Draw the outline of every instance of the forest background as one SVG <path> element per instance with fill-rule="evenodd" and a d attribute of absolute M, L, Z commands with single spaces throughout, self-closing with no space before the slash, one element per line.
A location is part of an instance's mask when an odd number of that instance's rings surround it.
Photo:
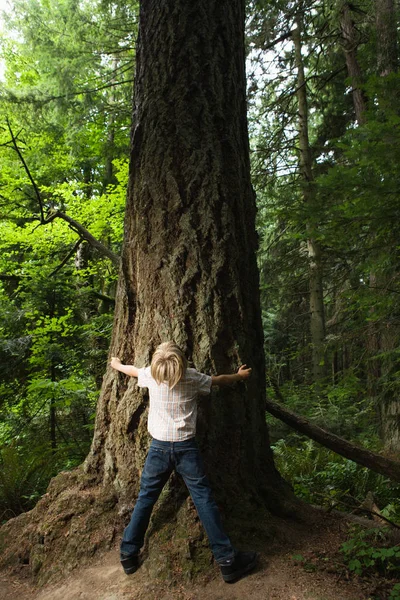
<path fill-rule="evenodd" d="M 400 449 L 399 356 L 400 321 L 399 248 L 399 167 L 400 157 L 398 47 L 398 19 L 394 2 L 263 2 L 248 2 L 247 25 L 249 120 L 253 182 L 258 202 L 259 264 L 269 397 L 279 396 L 290 409 L 338 435 L 391 458 L 398 458 Z M 26 0 L 13 2 L 4 15 L 0 56 L 4 67 L 0 90 L 0 329 L 0 510 L 2 522 L 34 506 L 54 474 L 82 463 L 91 443 L 96 405 L 106 363 L 111 330 L 127 186 L 133 80 L 138 7 L 135 2 Z M 331 452 L 267 416 L 277 468 L 292 484 L 297 495 L 312 503 L 349 510 L 358 506 L 371 491 L 382 516 L 400 524 L 399 485 Z"/>

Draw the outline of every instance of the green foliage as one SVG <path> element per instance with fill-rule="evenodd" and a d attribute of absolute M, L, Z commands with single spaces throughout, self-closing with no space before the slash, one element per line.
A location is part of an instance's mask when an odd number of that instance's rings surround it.
<path fill-rule="evenodd" d="M 100 190 L 104 183 L 106 164 L 109 159 L 125 157 L 128 145 L 131 88 L 134 58 L 133 49 L 136 30 L 136 3 L 113 4 L 91 0 L 79 3 L 74 0 L 65 0 L 55 3 L 48 3 L 41 0 L 19 0 L 6 15 L 7 22 L 1 45 L 6 71 L 0 102 L 5 115 L 12 116 L 12 126 L 22 125 L 31 167 L 42 184 L 51 185 L 55 181 L 80 180 L 86 191 L 90 189 Z"/>
<path fill-rule="evenodd" d="M 301 385 L 290 382 L 283 384 L 280 388 L 281 393 L 288 407 L 296 413 L 304 416 L 319 426 L 348 439 L 356 440 L 368 447 L 375 445 L 379 446 L 378 436 L 376 434 L 376 423 L 375 406 L 373 400 L 365 395 L 365 388 L 362 381 L 353 370 L 349 369 L 336 383 L 326 383 L 321 394 L 313 385 Z M 269 418 L 272 426 L 272 435 L 279 437 L 289 431 L 287 427 L 277 424 L 274 419 Z M 274 390 L 272 386 L 266 389 L 270 397 L 274 397 Z M 276 375 L 272 375 L 275 380 Z"/>
<path fill-rule="evenodd" d="M 49 448 L 37 448 L 35 452 L 29 451 L 27 447 L 24 452 L 17 449 L 13 444 L 0 450 L 0 523 L 33 507 L 45 490 L 50 477 L 57 472 L 57 458 L 50 453 Z"/>
<path fill-rule="evenodd" d="M 51 219 L 55 211 L 61 210 L 88 230 L 91 235 L 118 255 L 121 249 L 128 168 L 128 152 L 137 4 L 66 0 L 56 3 L 39 0 L 19 0 L 9 9 L 0 41 L 0 58 L 5 68 L 0 85 L 0 446 L 2 450 L 2 476 L 1 508 L 4 518 L 30 508 L 57 470 L 73 467 L 85 458 L 91 441 L 98 392 L 106 363 L 117 275 L 115 267 L 86 243 L 80 242 L 75 228 L 59 218 Z"/>
<path fill-rule="evenodd" d="M 395 523 L 400 523 L 400 503 L 394 499 L 394 501 L 393 502 L 388 504 L 380 511 L 383 517 L 384 517 Z"/>
<path fill-rule="evenodd" d="M 400 489 L 399 485 L 376 473 L 336 454 L 308 439 L 304 440 L 293 434 L 288 440 L 280 439 L 274 444 L 273 449 L 276 466 L 283 477 L 291 483 L 297 495 L 310 503 L 347 511 L 357 508 L 365 499 L 369 491 L 373 491 L 377 503 L 382 509 L 382 515 L 390 514 L 392 518 L 400 524 L 399 516 L 400 506 L 398 501 Z"/>
<path fill-rule="evenodd" d="M 386 577 L 395 576 L 400 576 L 400 547 L 397 545 L 387 547 L 388 530 L 383 528 L 378 529 L 366 530 L 354 527 L 350 538 L 342 545 L 340 550 L 344 556 L 345 561 L 349 570 L 359 575 L 363 575 L 376 572 Z M 392 597 L 397 591 L 394 587 L 391 593 Z"/>
<path fill-rule="evenodd" d="M 314 572 L 318 569 L 317 565 L 313 562 L 308 560 L 301 554 L 296 554 L 291 556 L 291 558 L 294 562 L 296 564 L 300 564 L 306 572 Z"/>
<path fill-rule="evenodd" d="M 312 385 L 309 290 L 310 270 L 306 240 L 311 238 L 318 244 L 321 255 L 326 330 L 325 353 L 326 378 L 319 396 L 333 393 L 333 387 L 340 386 L 350 370 L 371 404 L 398 396 L 398 323 L 399 301 L 398 253 L 399 193 L 399 119 L 396 99 L 400 88 L 400 78 L 397 72 L 383 77 L 376 75 L 376 31 L 371 28 L 378 6 L 363 2 L 363 11 L 352 11 L 352 18 L 357 25 L 357 32 L 364 31 L 365 41 L 354 49 L 363 71 L 363 90 L 368 100 L 364 123 L 354 124 L 353 108 L 342 42 L 339 35 L 340 7 L 319 2 L 303 14 L 304 30 L 302 35 L 303 57 L 307 80 L 307 97 L 309 112 L 308 132 L 313 174 L 311 199 L 304 200 L 298 146 L 298 119 L 293 44 L 287 35 L 295 26 L 296 11 L 286 2 L 267 3 L 260 0 L 252 4 L 256 9 L 249 19 L 249 63 L 254 66 L 249 93 L 253 177 L 258 197 L 258 226 L 261 240 L 259 254 L 267 366 L 279 384 L 291 381 L 299 385 Z M 337 401 L 343 407 L 344 396 Z M 365 342 L 375 336 L 368 347 Z M 283 37 L 280 43 L 272 42 Z"/>
<path fill-rule="evenodd" d="M 395 584 L 389 594 L 389 600 L 400 600 L 400 583 L 396 583 L 398 584 Z"/>

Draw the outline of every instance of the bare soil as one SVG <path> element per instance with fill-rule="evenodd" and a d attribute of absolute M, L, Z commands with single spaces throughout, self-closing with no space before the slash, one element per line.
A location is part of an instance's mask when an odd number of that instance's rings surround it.
<path fill-rule="evenodd" d="M 234 584 L 226 584 L 222 579 L 217 565 L 211 564 L 209 573 L 195 581 L 179 581 L 175 574 L 173 582 L 155 581 L 149 578 L 146 561 L 134 575 L 126 576 L 120 566 L 117 546 L 110 551 L 94 557 L 91 564 L 83 568 L 78 568 L 67 574 L 63 580 L 41 588 L 36 587 L 32 581 L 28 565 L 21 565 L 18 572 L 4 571 L 0 574 L 0 595 L 2 600 L 199 600 L 317 600 L 362 600 L 387 598 L 386 592 L 379 592 L 376 582 L 366 582 L 350 576 L 341 561 L 338 550 L 346 535 L 348 526 L 344 520 L 326 517 L 325 521 L 313 529 L 296 523 L 292 527 L 292 539 L 287 543 L 278 542 L 256 547 L 260 554 L 259 564 L 253 573 Z M 296 559 L 300 554 L 303 559 Z"/>

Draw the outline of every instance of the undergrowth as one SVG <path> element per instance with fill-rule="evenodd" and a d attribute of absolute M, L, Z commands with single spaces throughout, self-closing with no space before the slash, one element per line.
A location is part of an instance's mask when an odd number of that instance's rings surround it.
<path fill-rule="evenodd" d="M 400 485 L 391 481 L 387 478 L 338 455 L 313 441 L 302 437 L 296 434 L 292 434 L 285 439 L 278 440 L 273 447 L 275 463 L 282 476 L 291 483 L 297 496 L 310 503 L 349 512 L 359 507 L 369 492 L 373 493 L 376 504 L 379 508 L 382 515 L 394 522 L 400 524 Z"/>

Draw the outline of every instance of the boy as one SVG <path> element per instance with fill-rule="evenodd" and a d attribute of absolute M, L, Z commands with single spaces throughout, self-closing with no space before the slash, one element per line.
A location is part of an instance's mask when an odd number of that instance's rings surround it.
<path fill-rule="evenodd" d="M 236 552 L 223 529 L 218 508 L 213 498 L 195 439 L 197 411 L 197 396 L 210 394 L 212 385 L 227 385 L 249 378 L 252 369 L 242 365 L 236 374 L 209 376 L 187 367 L 187 360 L 181 349 L 173 342 L 166 342 L 158 346 L 153 356 L 150 367 L 139 369 L 132 365 L 124 365 L 117 357 L 112 357 L 111 366 L 122 373 L 138 378 L 138 387 L 148 387 L 150 400 L 148 420 L 148 429 L 153 439 L 144 466 L 141 479 L 140 490 L 130 522 L 124 531 L 121 547 L 121 563 L 126 574 L 133 574 L 139 566 L 139 554 L 149 522 L 153 507 L 174 468 L 183 477 L 209 539 L 211 549 L 220 568 L 223 579 L 227 582 L 233 582 L 253 569 L 256 563 L 257 555 L 253 552 Z"/>

